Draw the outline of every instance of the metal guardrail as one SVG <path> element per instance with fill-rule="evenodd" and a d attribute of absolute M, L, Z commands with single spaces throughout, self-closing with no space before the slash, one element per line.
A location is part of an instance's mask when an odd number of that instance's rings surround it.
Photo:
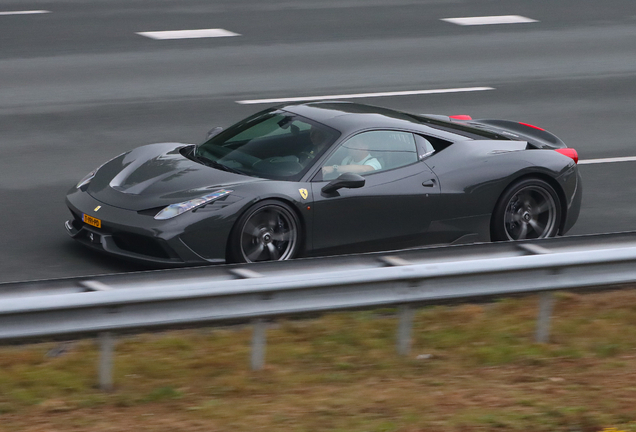
<path fill-rule="evenodd" d="M 261 264 L 224 266 L 138 273 L 0 285 L 0 342 L 23 343 L 53 338 L 64 339 L 99 335 L 102 349 L 100 368 L 100 386 L 105 389 L 112 387 L 111 360 L 114 333 L 118 333 L 247 322 L 255 323 L 252 347 L 252 368 L 259 369 L 264 364 L 265 320 L 273 317 L 352 309 L 367 309 L 388 306 L 399 306 L 397 348 L 402 355 L 409 352 L 413 308 L 420 305 L 478 300 L 494 297 L 542 293 L 537 330 L 537 341 L 547 341 L 552 304 L 551 290 L 603 287 L 636 282 L 636 232 L 619 234 L 573 237 L 532 241 L 431 248 Z"/>
<path fill-rule="evenodd" d="M 562 237 L 531 241 L 496 243 L 488 243 L 435 247 L 374 253 L 294 260 L 285 262 L 255 263 L 248 266 L 238 265 L 220 265 L 104 275 L 87 276 L 37 281 L 27 281 L 0 283 L 0 301 L 13 297 L 36 296 L 99 291 L 103 289 L 176 287 L 199 281 L 220 282 L 240 278 L 243 269 L 248 269 L 265 277 L 273 277 L 326 271 L 368 269 L 390 266 L 403 261 L 413 264 L 463 261 L 488 258 L 521 256 L 542 253 L 537 247 L 546 249 L 553 253 L 592 250 L 602 250 L 636 245 L 636 231 L 630 232 L 596 235 Z"/>

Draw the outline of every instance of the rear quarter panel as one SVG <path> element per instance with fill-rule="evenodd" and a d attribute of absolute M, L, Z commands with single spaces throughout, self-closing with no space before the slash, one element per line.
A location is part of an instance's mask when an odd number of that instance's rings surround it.
<path fill-rule="evenodd" d="M 500 196 L 508 186 L 518 179 L 525 176 L 538 176 L 551 182 L 563 199 L 567 193 L 559 182 L 569 172 L 575 170 L 575 164 L 571 159 L 552 150 L 526 149 L 526 141 L 500 141 L 465 141 L 456 143 L 427 159 L 426 163 L 438 177 L 441 191 L 437 205 L 437 220 L 442 222 L 460 218 L 468 218 L 478 216 L 490 216 Z M 481 227 L 474 227 L 475 231 L 484 230 L 483 223 Z"/>

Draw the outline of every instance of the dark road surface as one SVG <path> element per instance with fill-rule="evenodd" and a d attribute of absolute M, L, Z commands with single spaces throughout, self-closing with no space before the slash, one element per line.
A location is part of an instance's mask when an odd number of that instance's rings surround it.
<path fill-rule="evenodd" d="M 151 1 L 34 1 L 0 0 L 0 12 L 45 9 L 51 13 L 0 16 L 0 282 L 139 270 L 144 268 L 95 254 L 73 243 L 62 227 L 68 213 L 63 201 L 66 191 L 91 169 L 127 149 L 153 142 L 200 142 L 212 126 L 226 126 L 269 105 L 241 105 L 238 100 L 385 92 L 487 86 L 495 89 L 487 91 L 356 99 L 357 101 L 420 113 L 469 114 L 475 118 L 503 118 L 535 124 L 550 130 L 578 150 L 581 160 L 636 156 L 636 6 L 628 0 L 548 2 L 441 0 L 407 1 L 374 0 L 284 1 Z M 584 183 L 584 200 L 580 218 L 570 235 L 636 230 L 636 161 L 580 165 Z M 237 37 L 154 41 L 136 32 L 220 28 L 241 34 Z M 539 21 L 534 23 L 473 26 L 457 26 L 441 18 L 519 14 Z"/>

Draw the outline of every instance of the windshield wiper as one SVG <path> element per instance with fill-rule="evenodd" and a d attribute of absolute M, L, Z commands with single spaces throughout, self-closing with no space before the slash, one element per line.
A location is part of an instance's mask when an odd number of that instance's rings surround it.
<path fill-rule="evenodd" d="M 215 161 L 209 161 L 211 162 L 213 167 L 219 169 L 229 172 L 235 173 L 236 174 L 244 175 L 246 174 L 239 170 L 220 163 Z"/>
<path fill-rule="evenodd" d="M 207 166 L 233 173 L 237 174 L 246 175 L 241 171 L 236 169 L 215 161 L 204 156 L 196 154 L 196 152 L 193 152 L 192 157 L 197 161 Z"/>

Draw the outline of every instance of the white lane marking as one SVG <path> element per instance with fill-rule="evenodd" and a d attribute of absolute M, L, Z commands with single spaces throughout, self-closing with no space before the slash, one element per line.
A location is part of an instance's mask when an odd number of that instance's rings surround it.
<path fill-rule="evenodd" d="M 196 30 L 188 30 L 166 31 L 137 32 L 137 34 L 153 39 L 158 40 L 185 39 L 207 38 L 241 36 L 240 34 L 223 29 L 198 29 Z"/>
<path fill-rule="evenodd" d="M 46 10 L 26 10 L 24 11 L 4 11 L 0 12 L 0 16 L 13 15 L 21 15 L 36 14 L 40 14 L 51 13 L 50 11 Z"/>
<path fill-rule="evenodd" d="M 268 99 L 246 100 L 235 101 L 240 104 L 252 104 L 275 103 L 286 102 L 309 101 L 344 99 L 379 97 L 398 96 L 447 93 L 468 92 L 495 90 L 491 87 L 470 87 L 468 88 L 460 88 L 438 89 L 424 90 L 404 91 L 388 92 L 370 93 L 350 94 L 334 95 L 314 96 L 300 97 L 284 98 Z"/>
<path fill-rule="evenodd" d="M 596 164 L 605 163 L 628 162 L 632 162 L 636 161 L 636 156 L 632 156 L 634 157 L 623 157 L 611 158 L 595 159 L 583 160 L 579 160 L 578 165 L 584 164 Z"/>
<path fill-rule="evenodd" d="M 471 17 L 449 18 L 445 18 L 440 20 L 463 26 L 478 25 L 506 24 L 523 23 L 539 22 L 537 20 L 517 15 L 505 15 L 501 16 L 493 16 Z"/>

